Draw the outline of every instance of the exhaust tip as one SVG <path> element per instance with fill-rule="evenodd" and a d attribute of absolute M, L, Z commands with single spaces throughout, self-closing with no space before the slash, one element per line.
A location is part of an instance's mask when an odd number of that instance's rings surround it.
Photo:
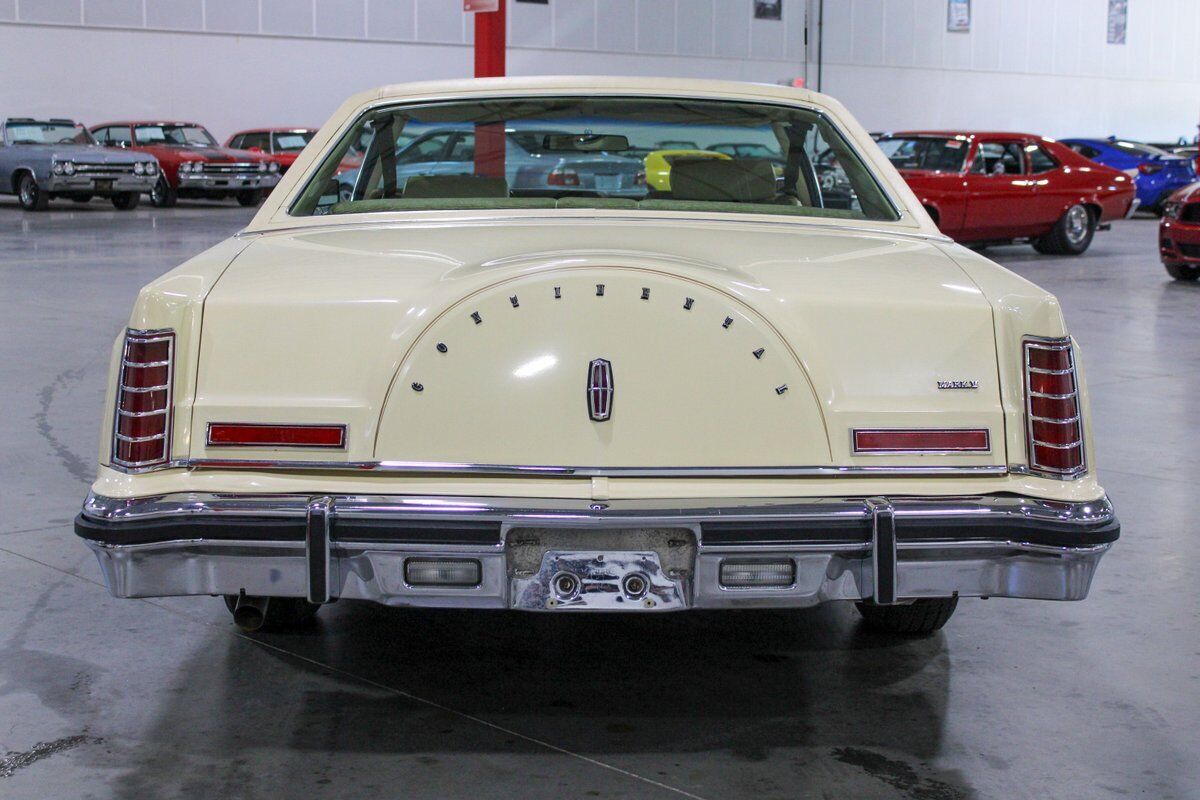
<path fill-rule="evenodd" d="M 265 625 L 270 601 L 270 597 L 248 596 L 241 594 L 233 610 L 233 618 L 235 623 L 243 632 L 255 632 L 261 630 Z"/>

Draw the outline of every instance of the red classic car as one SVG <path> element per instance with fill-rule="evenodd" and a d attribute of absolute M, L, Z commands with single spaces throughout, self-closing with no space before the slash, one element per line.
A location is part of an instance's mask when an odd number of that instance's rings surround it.
<path fill-rule="evenodd" d="M 264 155 L 277 165 L 280 174 L 284 174 L 299 156 L 304 148 L 317 132 L 317 128 L 268 128 L 248 129 L 234 134 L 225 142 L 225 147 L 246 150 Z M 362 159 L 350 157 L 342 160 L 342 170 L 353 169 L 360 165 Z"/>
<path fill-rule="evenodd" d="M 279 167 L 263 154 L 222 148 L 204 127 L 191 122 L 143 121 L 119 121 L 93 126 L 90 131 L 100 143 L 108 146 L 145 152 L 156 156 L 161 168 L 160 179 L 150 194 L 151 203 L 160 208 L 175 205 L 177 197 L 194 197 L 214 199 L 233 197 L 243 206 L 253 206 L 261 202 L 264 194 L 278 183 Z"/>
<path fill-rule="evenodd" d="M 1200 181 L 1178 190 L 1164 204 L 1159 230 L 1160 257 L 1168 273 L 1177 280 L 1194 281 L 1200 278 Z"/>
<path fill-rule="evenodd" d="M 1134 182 L 1120 171 L 1096 164 L 1054 140 L 1023 133 L 942 131 L 910 131 L 884 134 L 877 142 L 945 234 L 963 243 L 996 244 L 1028 240 L 1040 253 L 1078 255 L 1088 248 L 1096 230 L 1106 228 L 1106 222 L 1131 214 L 1136 207 Z"/>

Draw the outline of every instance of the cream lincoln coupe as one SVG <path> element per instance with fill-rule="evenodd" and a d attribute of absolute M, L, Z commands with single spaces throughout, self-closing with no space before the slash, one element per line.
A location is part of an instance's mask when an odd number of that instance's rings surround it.
<path fill-rule="evenodd" d="M 855 600 L 868 626 L 920 634 L 941 628 L 962 596 L 1084 599 L 1100 559 L 1120 527 L 1097 479 L 1080 357 L 1054 297 L 942 235 L 866 132 L 830 97 L 784 87 L 673 80 L 543 78 L 412 84 L 356 95 L 323 127 L 245 230 L 145 287 L 112 354 L 99 474 L 76 522 L 115 596 L 221 595 L 244 630 L 297 623 L 338 597 L 410 606 L 630 612 L 808 606 L 834 600 Z M 674 158 L 668 188 L 647 187 L 642 159 L 663 140 L 748 143 L 769 158 Z M 843 192 L 823 197 L 816 159 L 835 165 Z M 338 165 L 362 142 L 366 153 L 349 189 Z"/>

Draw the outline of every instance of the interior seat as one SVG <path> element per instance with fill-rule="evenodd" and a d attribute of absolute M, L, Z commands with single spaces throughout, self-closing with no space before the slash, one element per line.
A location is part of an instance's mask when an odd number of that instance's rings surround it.
<path fill-rule="evenodd" d="M 503 178 L 479 176 L 468 174 L 457 175 L 418 175 L 409 177 L 404 187 L 403 198 L 438 198 L 506 198 L 510 195 L 507 181 Z"/>
<path fill-rule="evenodd" d="M 670 178 L 671 196 L 674 200 L 753 203 L 774 203 L 777 195 L 777 181 L 771 162 L 766 159 L 681 159 L 672 164 Z"/>

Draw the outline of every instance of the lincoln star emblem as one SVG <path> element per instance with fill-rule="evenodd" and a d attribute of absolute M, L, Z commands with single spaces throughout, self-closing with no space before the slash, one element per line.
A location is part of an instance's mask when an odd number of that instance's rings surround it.
<path fill-rule="evenodd" d="M 594 421 L 605 421 L 610 418 L 613 404 L 614 385 L 611 361 L 597 357 L 589 365 L 586 394 L 590 419 Z"/>

